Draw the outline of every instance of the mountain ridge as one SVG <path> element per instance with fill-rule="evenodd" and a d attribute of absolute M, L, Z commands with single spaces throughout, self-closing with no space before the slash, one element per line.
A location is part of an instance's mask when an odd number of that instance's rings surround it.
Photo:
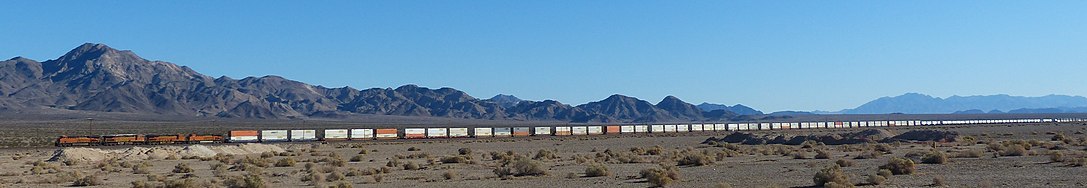
<path fill-rule="evenodd" d="M 411 84 L 392 88 L 355 89 L 350 87 L 330 88 L 308 84 L 273 75 L 235 79 L 225 76 L 214 78 L 204 75 L 186 67 L 167 62 L 147 60 L 128 50 L 118 50 L 103 44 L 85 43 L 55 59 L 42 62 L 20 57 L 0 62 L 0 111 L 25 111 L 37 108 L 49 108 L 93 112 L 108 112 L 199 117 L 271 119 L 291 119 L 315 117 L 339 117 L 349 114 L 363 114 L 501 120 L 590 122 L 633 122 L 700 121 L 712 119 L 727 119 L 735 117 L 736 113 L 718 112 L 707 118 L 700 109 L 673 96 L 667 97 L 656 105 L 643 100 L 616 94 L 599 101 L 573 106 L 551 100 L 539 101 L 525 101 L 509 95 L 500 95 L 487 99 L 478 99 L 462 91 L 447 87 L 432 89 Z"/>

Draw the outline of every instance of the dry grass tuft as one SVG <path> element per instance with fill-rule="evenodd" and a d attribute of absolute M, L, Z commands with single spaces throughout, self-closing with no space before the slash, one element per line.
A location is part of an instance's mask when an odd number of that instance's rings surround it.
<path fill-rule="evenodd" d="M 610 176 L 611 174 L 607 167 L 605 165 L 597 163 L 598 164 L 590 164 L 585 170 L 586 177 L 593 177 Z"/>
<path fill-rule="evenodd" d="M 821 170 L 814 175 L 813 180 L 815 186 L 831 187 L 832 185 L 827 184 L 833 184 L 833 186 L 843 186 L 852 187 L 853 184 L 849 181 L 849 176 L 842 171 L 840 166 L 834 165 Z"/>
<path fill-rule="evenodd" d="M 895 175 L 899 175 L 912 174 L 916 169 L 916 164 L 910 159 L 894 157 L 894 158 L 889 159 L 888 163 L 879 167 L 879 169 L 885 169 L 891 171 Z"/>

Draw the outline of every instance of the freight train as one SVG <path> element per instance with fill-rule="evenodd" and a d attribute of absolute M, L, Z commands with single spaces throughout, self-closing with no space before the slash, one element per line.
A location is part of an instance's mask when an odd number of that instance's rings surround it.
<path fill-rule="evenodd" d="M 853 128 L 876 127 L 956 125 L 1002 124 L 1013 123 L 1083 122 L 1087 119 L 1075 118 L 1042 118 L 1038 119 L 995 119 L 973 120 L 898 120 L 876 121 L 839 121 L 817 122 L 769 122 L 657 124 L 595 125 L 551 126 L 471 127 L 367 128 L 335 129 L 323 129 L 320 135 L 316 129 L 307 129 L 233 130 L 224 135 L 201 135 L 197 134 L 157 135 L 125 134 L 89 136 L 61 136 L 55 142 L 56 146 L 138 145 L 151 144 L 175 144 L 230 143 L 332 141 L 365 140 L 428 139 L 457 138 L 523 137 L 534 136 L 566 136 L 589 135 L 677 133 L 727 131 L 747 131 L 770 130 Z"/>

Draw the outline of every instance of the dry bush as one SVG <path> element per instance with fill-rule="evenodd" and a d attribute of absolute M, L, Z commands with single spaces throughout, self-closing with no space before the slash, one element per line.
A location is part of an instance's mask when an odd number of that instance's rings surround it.
<path fill-rule="evenodd" d="M 544 164 L 538 161 L 530 159 L 521 158 L 514 161 L 503 167 L 496 168 L 493 172 L 500 177 L 519 176 L 539 176 L 546 175 L 547 171 L 544 166 Z"/>
<path fill-rule="evenodd" d="M 172 171 L 174 173 L 192 173 L 194 170 L 186 163 L 180 163 L 176 165 Z"/>
<path fill-rule="evenodd" d="M 965 150 L 957 152 L 951 157 L 956 158 L 979 158 L 983 155 L 983 151 L 977 150 Z"/>
<path fill-rule="evenodd" d="M 651 148 L 645 150 L 647 155 L 661 155 L 663 152 L 664 154 L 664 148 L 658 145 Z"/>
<path fill-rule="evenodd" d="M 292 167 L 296 164 L 296 160 L 291 157 L 285 157 L 287 158 L 282 158 L 276 162 L 274 166 L 277 167 Z M 311 162 L 310 164 L 312 164 Z"/>
<path fill-rule="evenodd" d="M 546 150 L 542 149 L 540 150 L 539 150 L 533 158 L 533 159 L 537 160 L 541 160 L 558 159 L 559 157 L 553 152 L 549 150 Z"/>
<path fill-rule="evenodd" d="M 205 181 L 197 182 L 196 180 L 189 178 L 183 178 L 179 179 L 175 179 L 164 182 L 164 187 L 167 188 L 195 188 L 216 187 L 214 185 Z M 133 182 L 134 188 L 136 182 Z"/>
<path fill-rule="evenodd" d="M 621 163 L 644 163 L 645 159 L 638 155 L 632 152 L 619 152 L 614 156 L 613 156 L 615 160 Z"/>
<path fill-rule="evenodd" d="M 403 164 L 399 161 L 401 160 L 394 159 L 392 160 L 391 160 L 386 163 L 386 167 L 395 167 L 400 166 Z"/>
<path fill-rule="evenodd" d="M 930 186 L 941 187 L 946 185 L 943 178 L 939 176 L 933 178 L 933 182 Z"/>
<path fill-rule="evenodd" d="M 156 188 L 157 186 L 144 180 L 138 180 L 130 182 L 132 188 Z"/>
<path fill-rule="evenodd" d="M 924 155 L 921 159 L 922 163 L 927 164 L 945 164 L 949 162 L 949 159 L 947 155 L 943 152 L 936 150 L 934 150 Z"/>
<path fill-rule="evenodd" d="M 611 174 L 607 167 L 605 165 L 596 163 L 598 164 L 590 164 L 585 170 L 586 177 L 595 177 L 606 176 L 610 176 Z"/>
<path fill-rule="evenodd" d="M 704 155 L 697 153 L 685 153 L 680 159 L 676 161 L 678 165 L 685 166 L 703 166 L 713 164 L 715 163 L 715 158 L 710 156 Z"/>
<path fill-rule="evenodd" d="M 904 158 L 892 157 L 894 158 L 889 159 L 887 164 L 879 166 L 879 169 L 884 169 L 891 170 L 892 174 L 897 175 L 912 174 L 916 169 L 916 164 L 911 160 Z"/>
<path fill-rule="evenodd" d="M 266 159 L 271 158 L 277 155 L 273 152 L 267 151 L 269 152 L 262 152 L 260 156 L 261 158 L 265 158 Z"/>
<path fill-rule="evenodd" d="M 880 169 L 879 171 L 878 169 L 877 175 L 882 176 L 886 178 L 890 178 L 894 175 L 893 174 L 890 170 L 886 169 Z"/>
<path fill-rule="evenodd" d="M 323 182 L 326 179 L 324 174 L 319 172 L 311 172 L 310 174 L 302 177 L 301 180 L 301 181 L 306 182 L 313 182 L 311 183 L 315 185 L 319 182 Z"/>
<path fill-rule="evenodd" d="M 578 178 L 578 177 L 577 173 L 571 172 L 570 172 L 566 174 L 565 178 L 570 179 L 574 179 Z"/>
<path fill-rule="evenodd" d="M 869 185 L 879 185 L 883 184 L 886 180 L 887 178 L 883 176 L 879 175 L 868 175 L 866 180 Z"/>
<path fill-rule="evenodd" d="M 374 181 L 374 182 L 378 182 L 379 183 L 383 181 L 383 176 L 381 175 L 373 175 L 372 177 Z"/>
<path fill-rule="evenodd" d="M 876 159 L 880 158 L 883 154 L 882 152 L 876 151 L 865 151 L 861 153 L 854 157 L 854 159 Z"/>
<path fill-rule="evenodd" d="M 1048 155 L 1050 159 L 1050 161 L 1054 163 L 1062 162 L 1066 161 L 1065 160 L 1064 154 L 1059 151 L 1049 151 Z"/>
<path fill-rule="evenodd" d="M 1027 150 L 1023 145 L 1017 144 L 1012 144 L 1008 146 L 1007 145 L 1004 150 L 1000 152 L 1000 155 L 1005 156 L 1023 156 L 1027 155 L 1028 151 Z"/>
<path fill-rule="evenodd" d="M 641 177 L 646 179 L 652 186 L 657 187 L 663 187 L 669 185 L 675 181 L 679 180 L 679 173 L 677 168 L 673 166 L 666 167 L 660 168 L 655 168 L 645 169 L 640 172 Z"/>
<path fill-rule="evenodd" d="M 407 151 L 420 151 L 422 150 L 413 146 L 409 148 L 408 147 Z"/>
<path fill-rule="evenodd" d="M 338 181 L 344 180 L 346 178 L 344 174 L 343 174 L 338 171 L 332 171 L 327 177 L 327 179 L 329 182 Z"/>
<path fill-rule="evenodd" d="M 469 164 L 471 163 L 470 159 L 464 156 L 446 156 L 448 157 L 443 157 L 439 160 L 443 163 L 454 163 Z"/>
<path fill-rule="evenodd" d="M 470 155 L 472 154 L 472 150 L 469 148 L 461 148 L 457 150 L 460 155 Z"/>
<path fill-rule="evenodd" d="M 353 156 L 350 160 L 350 162 L 358 162 L 363 161 L 363 155 L 357 155 Z"/>
<path fill-rule="evenodd" d="M 150 172 L 151 164 L 147 162 L 143 162 L 139 164 L 137 164 L 132 166 L 132 170 L 134 174 L 149 174 Z"/>
<path fill-rule="evenodd" d="M 814 175 L 813 180 L 815 186 L 820 186 L 831 187 L 826 184 L 833 183 L 839 185 L 847 185 L 851 187 L 853 184 L 849 181 L 849 176 L 842 171 L 840 166 L 832 165 L 826 168 L 825 168 L 818 172 Z"/>
<path fill-rule="evenodd" d="M 102 185 L 104 184 L 104 180 L 96 175 L 88 175 L 79 178 L 75 180 L 72 184 L 72 186 L 95 186 Z"/>
<path fill-rule="evenodd" d="M 457 174 L 454 172 L 450 170 L 451 171 L 445 171 L 442 175 L 442 177 L 446 180 L 451 180 L 457 178 Z"/>
<path fill-rule="evenodd" d="M 854 166 L 855 162 L 851 160 L 845 159 L 840 159 L 834 162 L 841 167 L 849 167 Z"/>
<path fill-rule="evenodd" d="M 418 170 L 423 168 L 419 165 L 413 162 L 410 162 L 410 161 L 402 165 L 403 169 L 406 170 Z"/>
<path fill-rule="evenodd" d="M 244 166 L 244 164 L 255 165 L 253 166 L 262 167 L 269 167 L 272 162 L 270 159 L 260 158 L 255 158 L 247 156 L 246 157 L 238 160 L 234 162 L 234 166 Z"/>
<path fill-rule="evenodd" d="M 794 160 L 795 159 L 808 159 L 811 157 L 808 157 L 807 153 L 802 151 L 796 151 L 791 154 Z"/>
<path fill-rule="evenodd" d="M 830 154 L 828 151 L 820 149 L 814 151 L 816 152 L 815 159 L 828 159 L 830 158 Z"/>
<path fill-rule="evenodd" d="M 638 155 L 646 155 L 647 153 L 648 152 L 644 149 L 639 147 L 634 147 L 629 149 L 631 150 L 630 151 L 635 154 Z"/>
<path fill-rule="evenodd" d="M 328 186 L 331 188 L 351 188 L 353 187 L 351 183 L 342 181 L 338 182 L 334 185 L 332 186 Z"/>
<path fill-rule="evenodd" d="M 223 183 L 226 187 L 233 188 L 264 188 L 268 187 L 262 177 L 258 175 L 253 175 L 249 174 L 251 175 L 235 176 L 231 177 L 225 180 Z"/>

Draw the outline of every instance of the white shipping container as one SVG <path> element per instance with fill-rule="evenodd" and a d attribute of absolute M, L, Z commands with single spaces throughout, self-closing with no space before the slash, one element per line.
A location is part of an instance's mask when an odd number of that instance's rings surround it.
<path fill-rule="evenodd" d="M 716 124 L 712 125 L 714 126 L 714 131 L 725 131 L 730 129 L 727 129 L 727 124 Z"/>
<path fill-rule="evenodd" d="M 572 133 L 572 128 L 570 127 L 555 127 L 555 130 L 556 134 L 563 133 L 573 134 Z"/>
<path fill-rule="evenodd" d="M 425 137 L 426 133 L 426 129 L 424 128 L 406 128 L 405 130 L 404 128 L 404 133 L 406 136 L 407 138 L 407 135 L 415 135 L 423 137 Z"/>
<path fill-rule="evenodd" d="M 668 125 L 665 125 L 664 130 L 664 132 L 676 132 L 676 125 L 672 124 Z"/>
<path fill-rule="evenodd" d="M 660 133 L 665 132 L 665 126 L 663 125 L 651 125 L 651 132 L 654 133 Z"/>
<path fill-rule="evenodd" d="M 512 128 L 508 127 L 498 127 L 493 129 L 494 133 L 493 131 L 494 136 L 499 137 L 508 137 L 512 136 Z"/>
<path fill-rule="evenodd" d="M 449 137 L 460 138 L 468 137 L 470 136 L 468 128 L 449 128 L 448 131 L 448 135 Z"/>
<path fill-rule="evenodd" d="M 492 132 L 492 128 L 474 128 L 473 132 L 475 137 L 491 137 L 493 136 Z"/>
<path fill-rule="evenodd" d="M 347 129 L 326 129 L 325 131 L 324 129 L 324 134 L 323 138 L 326 139 L 338 139 L 345 140 L 349 138 L 349 130 Z"/>
<path fill-rule="evenodd" d="M 289 137 L 291 141 L 311 141 L 316 140 L 316 130 L 290 130 L 289 133 Z"/>
<path fill-rule="evenodd" d="M 587 134 L 592 135 L 599 135 L 603 134 L 602 126 L 588 126 L 587 129 Z"/>
<path fill-rule="evenodd" d="M 375 136 L 374 135 L 373 129 L 351 129 L 351 132 L 350 139 L 355 140 L 366 140 L 371 139 Z"/>
<path fill-rule="evenodd" d="M 635 133 L 648 133 L 649 131 L 649 126 L 647 125 L 636 125 L 634 126 L 635 130 Z"/>
<path fill-rule="evenodd" d="M 635 131 L 635 127 L 633 126 L 620 126 L 620 133 L 634 133 Z"/>
<path fill-rule="evenodd" d="M 676 125 L 676 132 L 689 132 L 690 129 L 688 125 L 684 124 L 680 124 L 682 125 Z"/>
<path fill-rule="evenodd" d="M 742 129 L 746 129 L 747 124 L 745 123 L 741 123 L 739 124 L 727 124 L 727 130 L 734 131 L 740 130 Z M 741 128 L 742 127 L 744 128 Z"/>
<path fill-rule="evenodd" d="M 551 127 L 534 127 L 534 135 L 551 135 Z"/>
<path fill-rule="evenodd" d="M 703 124 L 692 124 L 690 128 L 692 132 L 699 132 L 704 131 L 704 127 Z M 712 125 L 709 126 L 712 127 Z"/>
<path fill-rule="evenodd" d="M 430 138 L 443 138 L 448 137 L 448 129 L 446 128 L 427 128 L 427 137 Z"/>
<path fill-rule="evenodd" d="M 571 127 L 572 135 L 587 135 L 587 133 L 588 127 L 584 126 L 573 126 L 575 127 Z"/>
<path fill-rule="evenodd" d="M 261 130 L 261 141 L 287 141 L 289 137 L 288 136 L 288 131 L 286 130 Z"/>

